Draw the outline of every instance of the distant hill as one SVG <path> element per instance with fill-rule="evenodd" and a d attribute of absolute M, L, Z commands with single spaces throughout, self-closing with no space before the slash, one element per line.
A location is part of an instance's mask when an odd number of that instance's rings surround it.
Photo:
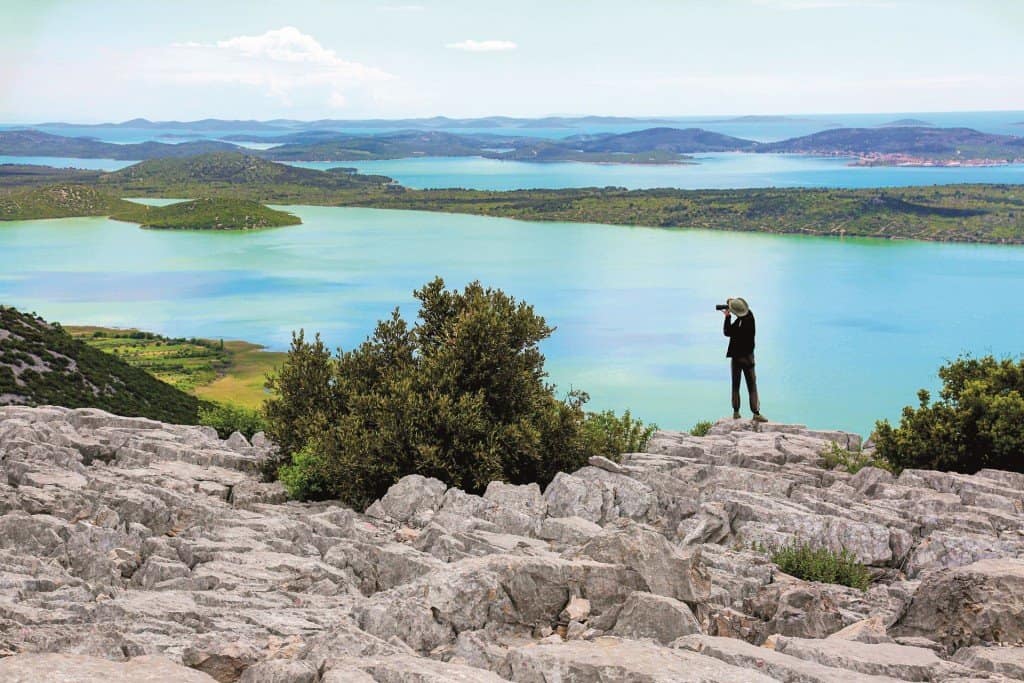
<path fill-rule="evenodd" d="M 0 404 L 44 405 L 49 404 L 70 407 L 93 407 L 128 416 L 142 416 L 173 423 L 197 423 L 199 402 L 197 398 L 156 379 L 144 370 L 132 367 L 115 356 L 95 349 L 68 335 L 60 326 L 9 307 L 0 306 Z"/>
<path fill-rule="evenodd" d="M 151 206 L 126 202 L 131 208 L 115 213 L 111 217 L 117 220 L 136 222 L 143 227 L 159 229 L 190 230 L 251 230 L 300 224 L 301 220 L 293 214 L 269 208 L 257 202 L 239 199 L 217 198 L 208 198 L 180 202 L 163 206 Z"/>
<path fill-rule="evenodd" d="M 283 164 L 239 153 L 229 152 L 198 155 L 186 158 L 171 158 L 145 161 L 105 175 L 103 180 L 112 184 L 143 184 L 149 179 L 156 179 L 163 183 L 203 183 L 241 185 L 262 184 L 266 183 L 311 185 L 336 187 L 388 183 L 391 179 L 383 176 L 363 175 L 350 172 L 330 173 Z"/>
<path fill-rule="evenodd" d="M 133 144 L 113 144 L 86 137 L 70 137 L 55 135 L 35 130 L 0 131 L 0 155 L 21 156 L 44 156 L 90 158 L 105 158 L 121 160 L 136 160 L 187 156 L 220 151 L 239 151 L 239 147 L 229 143 L 210 140 L 204 140 L 171 144 L 151 141 Z"/>
<path fill-rule="evenodd" d="M 25 220 L 43 218 L 55 218 L 77 216 L 106 216 L 119 211 L 129 210 L 134 205 L 119 198 L 108 192 L 92 186 L 76 184 L 57 184 L 22 188 L 0 193 L 0 220 Z"/>
<path fill-rule="evenodd" d="M 935 125 L 930 122 L 918 119 L 908 118 L 904 118 L 880 124 L 876 127 L 880 128 L 891 127 L 931 127 Z"/>
<path fill-rule="evenodd" d="M 438 131 L 406 131 L 368 136 L 339 136 L 331 137 L 323 130 L 317 134 L 320 141 L 310 141 L 307 134 L 294 135 L 307 141 L 285 144 L 258 153 L 262 157 L 277 160 L 335 161 L 369 159 L 385 159 L 424 156 L 473 156 L 481 154 L 486 148 L 509 144 L 509 139 L 499 137 L 489 138 L 466 136 Z"/>
<path fill-rule="evenodd" d="M 335 203 L 332 199 L 339 190 L 374 191 L 393 185 L 393 180 L 385 176 L 357 174 L 350 169 L 332 169 L 326 172 L 287 165 L 239 153 L 213 153 L 188 158 L 149 160 L 100 176 L 96 184 L 122 196 L 187 197 L 221 197 L 250 200 L 265 203 Z"/>
<path fill-rule="evenodd" d="M 662 151 L 680 153 L 730 151 L 750 150 L 757 146 L 757 142 L 696 128 L 681 129 L 666 127 L 660 127 L 625 133 L 597 136 L 582 143 L 579 148 L 588 152 L 633 152 Z"/>
<path fill-rule="evenodd" d="M 1024 137 L 990 134 L 967 128 L 891 127 L 887 128 L 844 128 L 824 131 L 801 137 L 760 145 L 756 150 L 760 152 L 787 152 L 841 154 L 902 154 L 932 158 L 1018 158 L 1024 155 Z"/>

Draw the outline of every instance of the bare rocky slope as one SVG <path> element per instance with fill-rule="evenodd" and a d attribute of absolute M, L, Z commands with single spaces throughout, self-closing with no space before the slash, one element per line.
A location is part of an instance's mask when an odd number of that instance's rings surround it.
<path fill-rule="evenodd" d="M 262 437 L 219 439 L 211 429 L 114 416 L 94 409 L 0 407 L 0 681 L 235 681 L 277 683 L 516 681 L 533 683 L 786 682 L 1024 680 L 1024 475 L 986 470 L 972 476 L 909 470 L 897 477 L 870 467 L 854 475 L 823 469 L 820 454 L 832 441 L 855 447 L 858 436 L 785 425 L 722 420 L 705 438 L 660 431 L 644 453 L 625 455 L 620 465 L 600 458 L 573 474 L 560 474 L 547 488 L 492 483 L 481 498 L 418 476 L 405 477 L 363 515 L 339 505 L 287 503 L 280 486 L 257 481 L 257 465 L 271 447 Z M 789 578 L 754 548 L 797 538 L 848 548 L 872 568 L 875 580 L 867 592 Z"/>

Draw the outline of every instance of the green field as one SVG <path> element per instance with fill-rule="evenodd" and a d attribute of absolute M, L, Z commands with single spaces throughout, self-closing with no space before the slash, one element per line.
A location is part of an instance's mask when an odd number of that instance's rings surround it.
<path fill-rule="evenodd" d="M 123 329 L 88 326 L 70 326 L 65 328 L 73 337 L 80 339 L 92 347 L 114 355 L 133 366 L 144 370 L 167 383 L 202 399 L 252 408 L 258 408 L 266 396 L 264 382 L 267 374 L 275 369 L 284 360 L 285 353 L 263 351 L 263 347 L 246 342 L 185 338 L 172 339 L 133 329 Z"/>

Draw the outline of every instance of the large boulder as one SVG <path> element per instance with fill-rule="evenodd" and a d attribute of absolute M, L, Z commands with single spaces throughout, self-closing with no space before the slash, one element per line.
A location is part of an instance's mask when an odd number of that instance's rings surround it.
<path fill-rule="evenodd" d="M 924 579 L 915 594 L 905 614 L 893 630 L 897 635 L 926 637 L 941 643 L 952 651 L 961 647 L 994 643 L 1015 645 L 1024 643 L 1024 559 L 987 559 L 965 566 L 935 572 Z"/>
<path fill-rule="evenodd" d="M 574 555 L 578 557 L 629 567 L 638 573 L 645 581 L 649 592 L 696 604 L 707 600 L 710 593 L 710 579 L 700 561 L 700 548 L 682 550 L 674 546 L 661 534 L 654 530 L 626 520 L 619 520 L 582 546 Z"/>
<path fill-rule="evenodd" d="M 617 617 L 612 634 L 620 637 L 636 639 L 651 638 L 663 644 L 667 644 L 682 636 L 700 633 L 700 625 L 688 606 L 684 603 L 669 597 L 642 592 L 633 592 L 627 599 Z"/>
<path fill-rule="evenodd" d="M 371 509 L 376 512 L 399 522 L 420 526 L 425 526 L 439 508 L 447 486 L 440 480 L 414 474 L 403 477 L 389 488 L 386 494 Z"/>

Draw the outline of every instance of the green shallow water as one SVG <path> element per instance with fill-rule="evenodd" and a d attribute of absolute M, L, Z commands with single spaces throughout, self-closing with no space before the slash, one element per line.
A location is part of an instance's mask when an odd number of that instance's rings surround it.
<path fill-rule="evenodd" d="M 747 297 L 758 320 L 758 372 L 764 412 L 773 419 L 868 432 L 877 417 L 895 418 L 920 387 L 935 387 L 937 365 L 963 352 L 1020 354 L 1024 325 L 1012 309 L 1024 289 L 1024 248 L 796 237 L 559 223 L 532 223 L 481 217 L 350 208 L 286 207 L 303 218 L 302 226 L 253 233 L 161 232 L 100 218 L 79 218 L 0 224 L 0 301 L 67 323 L 135 326 L 171 335 L 241 338 L 284 350 L 294 329 L 319 330 L 331 346 L 350 347 L 360 342 L 395 305 L 413 314 L 412 290 L 438 274 L 455 287 L 475 278 L 527 300 L 558 329 L 544 345 L 552 380 L 562 389 L 577 388 L 590 392 L 593 408 L 628 409 L 665 427 L 679 428 L 729 413 L 729 375 L 720 315 L 713 306 L 731 295 Z"/>

